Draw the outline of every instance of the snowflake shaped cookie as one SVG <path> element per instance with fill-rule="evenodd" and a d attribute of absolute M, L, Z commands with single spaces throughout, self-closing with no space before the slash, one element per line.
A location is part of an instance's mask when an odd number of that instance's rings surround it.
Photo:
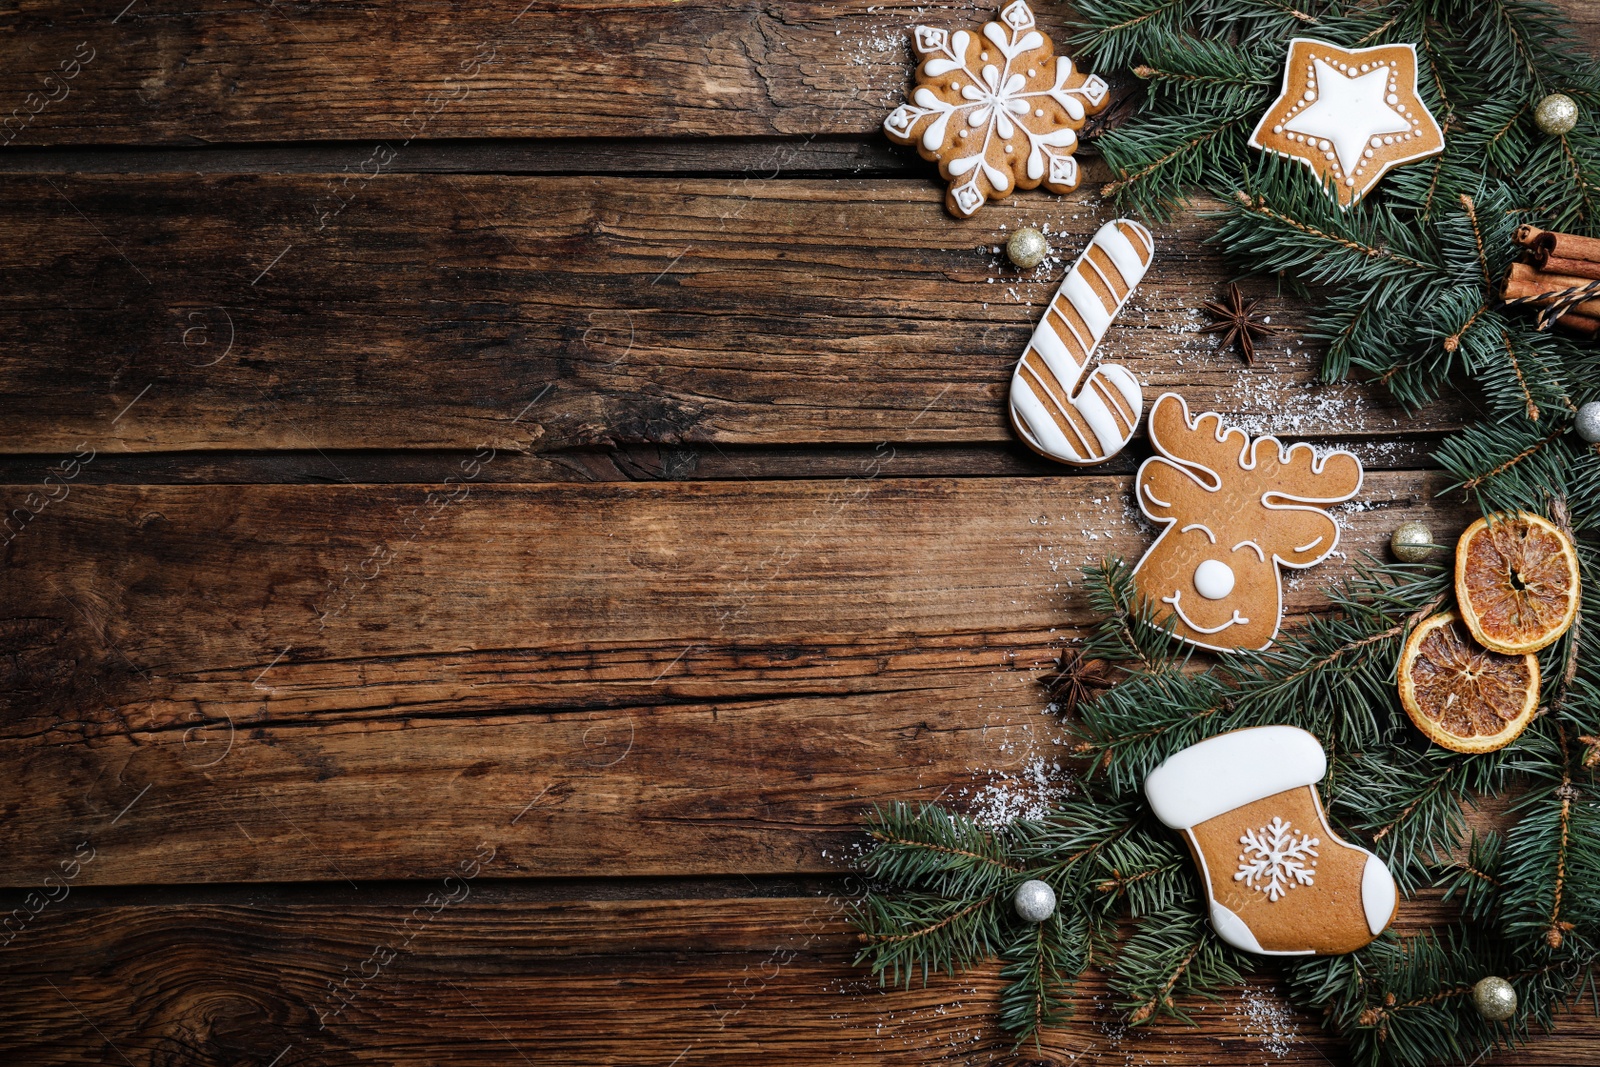
<path fill-rule="evenodd" d="M 1055 56 L 1051 40 L 1035 28 L 1035 17 L 1024 0 L 1014 0 L 978 34 L 917 26 L 912 39 L 920 62 L 911 99 L 894 110 L 883 123 L 887 135 L 898 144 L 915 144 L 923 158 L 939 163 L 941 175 L 951 183 L 945 200 L 951 213 L 968 218 L 990 198 L 1008 196 L 1016 186 L 1029 190 L 1041 184 L 1055 193 L 1071 192 L 1081 181 L 1076 160 L 1077 133 L 1089 116 L 1103 110 L 1109 101 L 1107 84 L 1097 76 L 1081 74 L 1067 56 Z"/>
<path fill-rule="evenodd" d="M 1303 162 L 1321 181 L 1330 181 L 1333 194 L 1344 208 L 1364 196 L 1389 169 L 1443 152 L 1443 133 L 1418 94 L 1416 46 L 1404 44 L 1349 50 L 1314 39 L 1298 38 L 1291 40 L 1280 95 L 1263 116 L 1248 142 L 1254 147 Z"/>
<path fill-rule="evenodd" d="M 1275 816 L 1267 827 L 1248 831 L 1239 839 L 1244 848 L 1239 857 L 1239 867 L 1234 876 L 1234 881 L 1242 881 L 1255 890 L 1266 893 L 1269 901 L 1275 902 L 1297 885 L 1312 885 L 1315 872 L 1318 838 L 1303 834 L 1297 836 L 1290 824 Z"/>

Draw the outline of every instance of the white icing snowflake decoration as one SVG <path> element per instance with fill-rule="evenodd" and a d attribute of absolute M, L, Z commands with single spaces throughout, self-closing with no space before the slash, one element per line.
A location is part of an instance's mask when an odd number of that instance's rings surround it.
<path fill-rule="evenodd" d="M 1296 840 L 1296 831 L 1281 818 L 1274 817 L 1268 826 L 1247 832 L 1239 841 L 1246 849 L 1239 856 L 1239 868 L 1234 878 L 1267 895 L 1269 900 L 1275 902 L 1297 885 L 1312 885 L 1319 838 L 1301 834 Z"/>
<path fill-rule="evenodd" d="M 1042 183 L 1055 192 L 1069 192 L 1079 181 L 1078 165 L 1072 154 L 1078 144 L 1076 129 L 1110 101 L 1105 81 L 1077 71 L 1069 57 L 1054 55 L 1050 41 L 1036 29 L 1034 17 L 1025 0 L 1015 0 L 976 37 L 968 32 L 916 26 L 912 40 L 922 62 L 911 101 L 894 109 L 883 127 L 896 142 L 916 144 L 926 158 L 938 160 L 951 183 L 949 205 L 958 215 L 969 216 L 991 196 L 1009 195 L 1015 186 L 1031 189 Z"/>

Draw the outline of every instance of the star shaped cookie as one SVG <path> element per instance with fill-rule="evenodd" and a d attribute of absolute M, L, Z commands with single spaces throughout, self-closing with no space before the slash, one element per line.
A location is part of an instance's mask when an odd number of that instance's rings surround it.
<path fill-rule="evenodd" d="M 912 39 L 920 62 L 911 101 L 896 108 L 883 123 L 886 135 L 899 144 L 915 144 L 924 158 L 938 163 L 943 177 L 950 182 L 945 204 L 953 214 L 968 218 L 989 199 L 1009 195 L 1016 187 L 1031 189 L 1043 184 L 1050 192 L 1068 193 L 1079 185 L 1079 169 L 1073 156 L 1085 118 L 1104 109 L 1109 102 L 1108 86 L 1100 77 L 1079 72 L 1068 57 L 1055 55 L 1051 40 L 1040 32 L 1025 0 L 1014 0 L 977 35 L 918 25 Z"/>
<path fill-rule="evenodd" d="M 1280 94 L 1261 119 L 1249 141 L 1251 146 L 1304 162 L 1321 181 L 1332 181 L 1335 197 L 1344 208 L 1366 195 L 1389 169 L 1438 154 L 1444 149 L 1443 133 L 1417 92 L 1417 55 L 1412 43 L 1349 50 L 1307 37 L 1291 40 Z"/>

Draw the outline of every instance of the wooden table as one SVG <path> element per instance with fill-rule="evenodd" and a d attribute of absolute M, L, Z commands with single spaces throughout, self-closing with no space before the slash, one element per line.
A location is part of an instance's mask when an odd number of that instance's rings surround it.
<path fill-rule="evenodd" d="M 1042 679 L 1088 618 L 1078 568 L 1146 545 L 1127 490 L 1144 441 L 1109 466 L 1077 472 L 1036 459 L 1016 442 L 1003 413 L 1009 372 L 1061 268 L 1021 276 L 995 253 L 1007 226 L 1044 225 L 1067 256 L 1110 214 L 1096 160 L 1078 197 L 1023 194 L 957 223 L 925 166 L 876 132 L 907 80 L 913 3 L 633 1 L 468 5 L 398 0 L 383 5 L 115 0 L 107 5 L 13 4 L 0 45 L 0 102 L 13 111 L 0 161 L 0 451 L 9 523 L 0 570 L 5 928 L 0 957 L 0 1059 L 9 1064 L 513 1064 L 992 1063 L 1008 1046 L 992 1028 L 993 971 L 885 993 L 850 963 L 856 947 L 842 917 L 862 812 L 882 800 L 943 798 L 1000 817 L 1037 807 L 1065 782 Z M 1226 273 L 1195 211 L 1157 228 L 1158 259 L 1106 346 L 1154 392 L 1169 387 L 1254 429 L 1354 448 L 1371 472 L 1361 503 L 1344 511 L 1345 555 L 1291 584 L 1294 614 L 1323 608 L 1325 587 L 1408 517 L 1457 530 L 1461 504 L 1437 499 L 1427 451 L 1474 412 L 1456 403 L 1407 414 L 1364 385 L 1317 383 L 1317 354 L 1290 332 L 1251 370 L 1195 330 Z M 1270 967 L 1200 1012 L 1201 1026 L 1114 1027 L 1097 981 L 1047 1053 L 1066 1063 L 1339 1063 L 1342 1050 L 1289 1008 Z M 1596 1022 L 1575 1017 L 1515 1063 L 1595 1062 Z M 1304 328 L 1307 310 L 1258 282 L 1275 321 Z M 1590 47 L 1600 44 L 1600 10 L 1567 0 Z M 930 21 L 980 21 L 989 8 L 965 4 Z M 1425 900 L 1401 911 L 1411 929 L 1440 914 Z"/>

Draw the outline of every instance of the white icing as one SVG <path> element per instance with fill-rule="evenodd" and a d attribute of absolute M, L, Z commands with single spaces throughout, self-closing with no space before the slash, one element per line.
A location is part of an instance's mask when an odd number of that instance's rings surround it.
<path fill-rule="evenodd" d="M 1096 374 L 1109 381 L 1118 388 L 1133 416 L 1133 420 L 1136 426 L 1142 407 L 1142 393 L 1136 378 L 1127 370 L 1119 364 L 1102 364 Z"/>
<path fill-rule="evenodd" d="M 1313 786 L 1326 774 L 1326 755 L 1314 735 L 1294 727 L 1275 725 L 1240 730 L 1210 738 L 1174 754 L 1148 775 L 1143 789 L 1158 820 L 1172 829 L 1187 829 L 1233 809 L 1299 786 Z"/>
<path fill-rule="evenodd" d="M 1287 129 L 1324 139 L 1332 144 L 1341 168 L 1348 173 L 1358 165 L 1362 147 L 1371 135 L 1401 132 L 1409 129 L 1409 122 L 1385 101 L 1389 69 L 1383 66 L 1369 73 L 1350 77 L 1318 58 L 1315 64 L 1318 95 L 1316 101 L 1284 124 Z"/>
<path fill-rule="evenodd" d="M 1222 904 L 1212 901 L 1210 908 L 1210 914 L 1212 925 L 1221 939 L 1236 948 L 1253 953 L 1266 954 L 1247 924 L 1233 912 Z"/>
<path fill-rule="evenodd" d="M 1394 915 L 1398 896 L 1396 883 L 1386 865 L 1377 857 L 1369 853 L 1362 875 L 1362 898 L 1364 913 L 1370 933 L 1377 937 L 1389 923 Z"/>
<path fill-rule="evenodd" d="M 1216 538 L 1214 533 L 1202 523 L 1191 523 L 1181 528 L 1181 533 L 1186 533 L 1192 530 L 1199 530 L 1204 533 L 1212 544 L 1216 544 Z"/>
<path fill-rule="evenodd" d="M 1313 886 L 1320 839 L 1298 831 L 1280 817 L 1274 816 L 1266 826 L 1249 830 L 1240 839 L 1242 849 L 1234 879 L 1265 895 L 1270 903 L 1276 903 L 1299 885 Z"/>
<path fill-rule="evenodd" d="M 1040 321 L 1013 375 L 1010 397 L 1011 420 L 1031 447 L 1052 458 L 1075 464 L 1097 463 L 1118 453 L 1126 444 L 1142 416 L 1142 394 L 1136 378 L 1123 367 L 1103 363 L 1085 378 L 1083 371 L 1114 317 L 1088 280 L 1092 275 L 1116 297 L 1118 311 L 1144 275 L 1154 246 L 1147 230 L 1129 220 L 1116 220 L 1103 226 L 1067 273 L 1049 307 L 1055 310 Z M 1111 261 L 1109 270 L 1090 260 L 1090 249 L 1099 247 Z M 1074 314 L 1081 319 L 1086 332 L 1076 324 Z"/>
<path fill-rule="evenodd" d="M 1086 277 L 1088 268 L 1080 269 L 1075 267 L 1064 280 L 1060 290 L 1067 298 L 1097 339 L 1102 338 L 1113 318 L 1092 288 Z"/>
<path fill-rule="evenodd" d="M 1349 191 L 1341 206 L 1360 198 L 1391 168 L 1441 152 L 1444 136 L 1416 92 L 1416 46 L 1403 44 L 1348 50 L 1310 38 L 1291 39 L 1279 98 L 1266 110 L 1249 139 L 1250 146 L 1298 159 L 1322 180 L 1326 174 Z M 1377 161 L 1365 147 L 1379 148 L 1412 140 L 1413 130 L 1426 145 Z M 1315 152 L 1263 143 L 1269 132 Z M 1385 53 L 1383 62 L 1344 62 L 1372 53 Z M 1293 75 L 1298 60 L 1305 60 L 1304 90 Z M 1410 52 L 1410 64 L 1398 62 L 1393 50 L 1402 48 Z M 1405 69 L 1409 84 L 1403 90 L 1398 81 Z"/>
<path fill-rule="evenodd" d="M 1267 557 L 1260 545 L 1253 541 L 1247 539 L 1233 546 L 1233 551 L 1237 551 L 1241 548 L 1247 547 L 1253 550 L 1260 561 L 1265 562 Z"/>
<path fill-rule="evenodd" d="M 1193 580 L 1196 591 L 1206 598 L 1212 600 L 1220 600 L 1226 598 L 1233 590 L 1235 583 L 1235 576 L 1232 569 L 1224 562 L 1214 559 L 1206 559 L 1199 564 L 1195 571 Z M 1215 539 L 1212 534 L 1213 544 Z"/>
<path fill-rule="evenodd" d="M 1203 634 L 1216 634 L 1235 625 L 1244 625 L 1249 623 L 1250 619 L 1243 616 L 1235 609 L 1229 619 L 1218 625 L 1209 627 L 1203 626 L 1188 617 L 1180 606 L 1181 591 L 1162 598 L 1162 602 L 1169 604 L 1179 619 L 1185 623 L 1190 629 Z"/>
<path fill-rule="evenodd" d="M 1039 452 L 1075 463 L 1088 462 L 1089 458 L 1080 447 L 1065 437 L 1048 408 L 1037 398 L 1048 395 L 1030 372 L 1026 381 L 1018 382 L 1024 373 L 1020 364 L 1011 388 L 1011 409 L 1014 423 L 1029 445 Z"/>

